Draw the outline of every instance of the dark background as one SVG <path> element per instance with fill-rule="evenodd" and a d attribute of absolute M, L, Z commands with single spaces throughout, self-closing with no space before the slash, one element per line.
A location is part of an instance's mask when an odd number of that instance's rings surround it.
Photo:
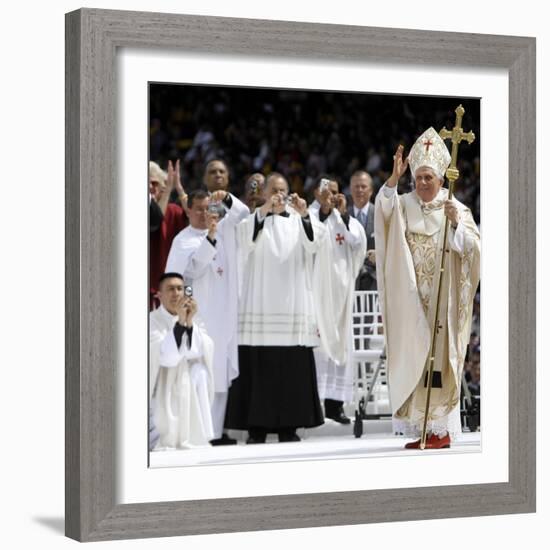
<path fill-rule="evenodd" d="M 404 143 L 406 155 L 417 137 L 431 125 L 438 131 L 445 125 L 450 130 L 454 125 L 456 107 L 461 103 L 466 111 L 462 125 L 465 131 L 473 130 L 477 139 L 472 145 L 462 144 L 459 150 L 459 166 L 461 177 L 456 186 L 457 198 L 470 207 L 479 224 L 479 139 L 480 99 L 370 94 L 361 93 L 187 85 L 150 83 L 150 158 L 165 168 L 168 160 L 180 159 L 184 187 L 188 191 L 201 185 L 204 165 L 209 159 L 222 158 L 229 166 L 231 191 L 238 196 L 242 195 L 245 181 L 251 173 L 277 171 L 286 176 L 293 192 L 310 197 L 312 183 L 319 174 L 327 172 L 339 178 L 345 191 L 351 175 L 356 169 L 367 169 L 373 178 L 376 191 L 391 173 L 393 152 L 399 143 Z M 403 181 L 404 191 L 409 184 Z"/>

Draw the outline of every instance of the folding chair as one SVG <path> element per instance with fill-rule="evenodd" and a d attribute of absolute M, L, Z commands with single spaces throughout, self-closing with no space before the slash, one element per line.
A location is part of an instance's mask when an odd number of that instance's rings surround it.
<path fill-rule="evenodd" d="M 355 376 L 353 405 L 361 414 L 362 418 L 379 418 L 383 416 L 391 416 L 384 350 L 383 326 L 378 293 L 377 291 L 355 291 L 353 301 L 351 340 L 349 359 Z"/>

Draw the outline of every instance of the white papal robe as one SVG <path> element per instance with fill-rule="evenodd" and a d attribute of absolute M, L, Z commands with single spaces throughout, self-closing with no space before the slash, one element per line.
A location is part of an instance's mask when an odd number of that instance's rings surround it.
<path fill-rule="evenodd" d="M 179 348 L 173 330 L 178 317 L 170 314 L 162 305 L 150 313 L 150 396 L 153 414 L 153 420 L 160 436 L 155 450 L 170 448 L 190 448 L 208 444 L 213 437 L 212 417 L 210 408 L 214 389 L 212 367 L 213 344 L 200 321 L 194 321 L 190 347 L 187 334 L 183 335 Z"/>
<path fill-rule="evenodd" d="M 355 281 L 366 256 L 366 237 L 362 225 L 354 218 L 347 216 L 349 220 L 347 227 L 338 210 L 334 209 L 322 222 L 326 230 L 326 238 L 321 242 L 319 251 L 315 257 L 313 273 L 314 302 L 316 307 L 321 346 L 314 350 L 320 399 L 327 398 L 345 402 L 351 401 L 353 390 L 353 370 L 348 354 L 351 341 L 351 318 Z M 312 217 L 320 221 L 320 209 L 312 205 L 309 210 Z"/>
<path fill-rule="evenodd" d="M 459 406 L 463 363 L 470 336 L 473 301 L 480 275 L 480 243 L 479 232 L 469 209 L 454 198 L 460 214 L 460 221 L 455 231 L 449 224 L 448 241 L 443 248 L 444 204 L 449 192 L 443 188 L 431 203 L 423 203 L 414 191 L 398 196 L 396 190 L 383 186 L 376 198 L 375 227 L 377 273 L 384 326 L 391 406 L 399 427 L 408 435 L 418 435 L 423 425 L 426 396 L 426 362 L 431 343 L 431 329 L 436 313 L 436 298 L 439 276 L 440 255 L 443 249 L 448 256 L 442 289 L 448 289 L 441 294 L 436 344 L 434 385 L 431 394 L 428 430 L 438 434 L 448 431 L 452 438 L 460 432 Z"/>

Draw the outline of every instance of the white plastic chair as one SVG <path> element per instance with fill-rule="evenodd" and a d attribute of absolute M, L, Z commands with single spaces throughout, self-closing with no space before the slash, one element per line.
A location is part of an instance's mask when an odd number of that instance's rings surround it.
<path fill-rule="evenodd" d="M 353 405 L 358 411 L 362 402 L 364 412 L 369 415 L 378 416 L 391 414 L 384 356 L 384 345 L 383 326 L 378 293 L 377 291 L 355 291 L 353 301 L 351 340 L 349 358 L 355 376 Z"/>

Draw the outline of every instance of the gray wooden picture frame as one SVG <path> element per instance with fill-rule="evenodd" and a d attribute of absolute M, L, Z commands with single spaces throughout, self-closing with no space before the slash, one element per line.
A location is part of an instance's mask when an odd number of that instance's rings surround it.
<path fill-rule="evenodd" d="M 536 500 L 535 469 L 535 126 L 535 38 L 484 35 L 151 13 L 84 9 L 66 14 L 66 535 L 81 541 L 89 541 L 292 528 L 534 512 Z M 160 48 L 215 54 L 240 54 L 270 57 L 390 62 L 508 69 L 509 80 L 509 482 L 454 486 L 132 504 L 115 503 L 115 380 L 117 364 L 116 222 L 119 205 L 116 201 L 115 124 L 115 59 L 119 47 Z"/>

